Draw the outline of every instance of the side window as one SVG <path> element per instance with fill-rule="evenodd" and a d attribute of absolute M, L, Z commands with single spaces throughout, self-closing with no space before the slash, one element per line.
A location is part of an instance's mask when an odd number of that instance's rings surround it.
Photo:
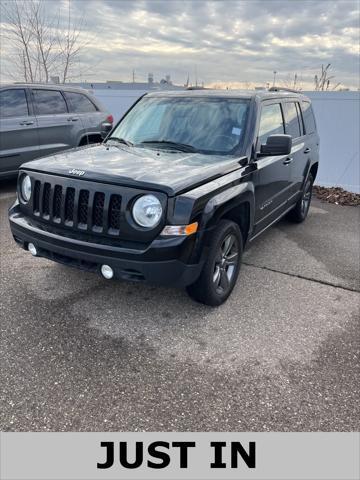
<path fill-rule="evenodd" d="M 78 113 L 87 113 L 97 111 L 96 107 L 94 105 L 85 95 L 78 93 L 68 92 L 64 92 L 65 96 L 68 101 L 70 108 L 71 112 Z"/>
<path fill-rule="evenodd" d="M 267 137 L 273 134 L 284 134 L 284 127 L 282 113 L 280 104 L 272 104 L 270 105 L 265 105 L 262 107 L 260 120 L 259 133 L 259 145 L 266 143 Z"/>
<path fill-rule="evenodd" d="M 35 104 L 36 114 L 40 115 L 53 114 L 58 114 L 67 113 L 67 107 L 64 99 L 60 91 L 52 90 L 33 89 Z"/>
<path fill-rule="evenodd" d="M 309 134 L 314 133 L 316 130 L 316 126 L 314 116 L 311 105 L 309 102 L 303 101 L 302 103 L 302 107 L 303 117 L 306 133 Z"/>
<path fill-rule="evenodd" d="M 15 89 L 11 90 L 0 91 L 0 116 L 5 118 L 12 117 L 16 117 L 29 116 L 28 107 L 26 97 L 25 90 L 21 89 Z"/>
<path fill-rule="evenodd" d="M 294 139 L 301 136 L 300 127 L 297 110 L 295 102 L 284 103 L 285 128 L 287 134 L 291 135 Z"/>

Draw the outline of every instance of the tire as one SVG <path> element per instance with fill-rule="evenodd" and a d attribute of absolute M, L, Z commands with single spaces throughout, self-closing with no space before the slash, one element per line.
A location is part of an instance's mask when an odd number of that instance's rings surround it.
<path fill-rule="evenodd" d="M 314 180 L 312 175 L 309 174 L 305 183 L 305 185 L 300 198 L 293 209 L 289 212 L 288 217 L 290 220 L 296 223 L 300 223 L 304 221 L 307 217 L 311 202 L 312 196 L 312 189 Z"/>
<path fill-rule="evenodd" d="M 227 220 L 221 220 L 212 234 L 209 247 L 209 252 L 202 271 L 197 281 L 193 284 L 187 287 L 188 294 L 195 300 L 206 305 L 213 306 L 218 306 L 225 302 L 231 293 L 234 287 L 239 273 L 243 248 L 243 241 L 241 232 L 239 226 L 234 222 Z"/>

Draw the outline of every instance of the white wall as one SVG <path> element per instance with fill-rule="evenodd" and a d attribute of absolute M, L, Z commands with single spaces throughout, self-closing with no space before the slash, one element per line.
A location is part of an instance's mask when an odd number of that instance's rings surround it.
<path fill-rule="evenodd" d="M 117 122 L 121 117 L 131 106 L 139 97 L 148 92 L 148 90 L 123 90 L 101 89 L 88 90 L 95 95 L 109 111 L 114 117 L 114 122 Z"/>
<path fill-rule="evenodd" d="M 360 193 L 360 174 L 359 167 L 360 161 L 359 157 L 360 143 L 360 92 L 307 92 L 306 94 L 311 98 L 320 137 L 320 165 L 316 183 L 325 186 L 340 186 L 349 191 Z"/>
<path fill-rule="evenodd" d="M 316 184 L 327 186 L 340 186 L 347 190 L 360 193 L 359 151 L 360 113 L 360 92 L 305 92 L 312 100 L 320 138 L 320 165 Z M 114 116 L 116 122 L 122 115 L 145 91 L 135 90 L 96 90 L 92 91 Z"/>

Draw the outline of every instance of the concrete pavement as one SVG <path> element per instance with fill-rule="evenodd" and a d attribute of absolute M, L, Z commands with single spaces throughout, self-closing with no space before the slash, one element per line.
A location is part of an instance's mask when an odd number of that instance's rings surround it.
<path fill-rule="evenodd" d="M 15 245 L 11 237 L 6 214 L 13 190 L 13 183 L 0 185 L 1 231 L 1 364 L 0 425 L 2 430 L 37 431 L 93 430 L 152 431 L 164 430 L 193 431 L 280 431 L 359 430 L 359 422 L 359 208 L 323 204 L 315 200 L 305 224 L 294 225 L 284 221 L 269 230 L 244 254 L 244 264 L 235 290 L 226 304 L 215 309 L 196 304 L 181 290 L 104 280 L 100 277 L 33 257 Z"/>

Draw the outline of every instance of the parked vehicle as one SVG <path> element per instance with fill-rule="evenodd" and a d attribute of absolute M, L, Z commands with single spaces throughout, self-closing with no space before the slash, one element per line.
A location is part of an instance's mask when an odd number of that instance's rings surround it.
<path fill-rule="evenodd" d="M 59 262 L 100 273 L 106 278 L 117 278 L 185 287 L 193 298 L 208 305 L 220 305 L 228 298 L 237 280 L 244 247 L 287 213 L 294 222 L 302 222 L 308 214 L 313 184 L 318 170 L 319 154 L 319 141 L 310 100 L 302 94 L 280 91 L 248 92 L 200 90 L 196 91 L 150 93 L 141 98 L 125 115 L 102 144 L 44 158 L 22 165 L 18 180 L 18 199 L 9 211 L 10 225 L 15 241 L 34 255 L 45 257 Z"/>
<path fill-rule="evenodd" d="M 0 178 L 17 174 L 18 168 L 22 163 L 36 158 L 81 145 L 100 142 L 112 127 L 113 117 L 104 108 L 98 100 L 84 89 L 68 87 L 64 85 L 15 84 L 0 87 Z"/>

